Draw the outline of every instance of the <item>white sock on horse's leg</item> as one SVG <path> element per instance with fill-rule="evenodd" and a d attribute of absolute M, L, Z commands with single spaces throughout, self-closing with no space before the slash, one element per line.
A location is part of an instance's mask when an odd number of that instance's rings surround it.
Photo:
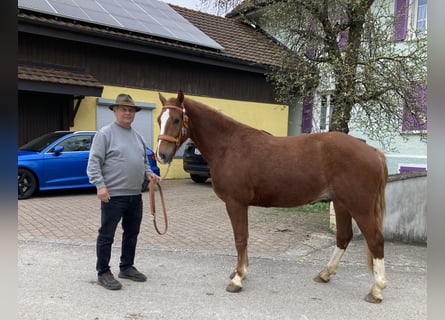
<path fill-rule="evenodd" d="M 373 259 L 373 266 L 374 284 L 369 295 L 364 299 L 369 302 L 376 303 L 380 303 L 383 299 L 382 295 L 382 291 L 387 285 L 386 275 L 385 271 L 384 260 L 383 258 L 381 259 Z"/>
<path fill-rule="evenodd" d="M 341 249 L 336 246 L 332 255 L 328 263 L 324 269 L 319 273 L 319 277 L 325 282 L 329 281 L 330 280 L 330 276 L 336 273 L 338 266 L 345 251 L 344 249 Z"/>

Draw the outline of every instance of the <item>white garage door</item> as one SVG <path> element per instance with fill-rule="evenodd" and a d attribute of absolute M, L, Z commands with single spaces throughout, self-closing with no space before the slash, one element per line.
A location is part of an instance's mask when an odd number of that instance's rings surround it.
<path fill-rule="evenodd" d="M 142 110 L 136 113 L 135 119 L 133 123 L 132 122 L 132 127 L 138 131 L 142 135 L 146 142 L 148 147 L 153 150 L 153 115 L 152 110 L 156 107 L 155 103 L 144 103 L 135 101 L 135 105 L 142 108 Z M 113 112 L 107 108 L 116 101 L 111 99 L 98 98 L 98 103 L 96 108 L 97 118 L 96 128 L 98 129 L 114 121 L 115 119 Z"/>

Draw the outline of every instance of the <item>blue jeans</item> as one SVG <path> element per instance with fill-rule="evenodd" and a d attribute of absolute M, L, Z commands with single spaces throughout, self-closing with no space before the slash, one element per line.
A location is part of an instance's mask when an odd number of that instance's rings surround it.
<path fill-rule="evenodd" d="M 98 275 L 110 271 L 109 261 L 110 262 L 112 246 L 117 226 L 122 219 L 122 227 L 123 231 L 121 253 L 119 268 L 122 270 L 134 265 L 134 261 L 137 239 L 140 229 L 143 207 L 141 194 L 133 196 L 119 196 L 111 197 L 108 203 L 101 202 L 101 226 L 98 232 L 96 247 L 97 260 L 96 267 Z"/>

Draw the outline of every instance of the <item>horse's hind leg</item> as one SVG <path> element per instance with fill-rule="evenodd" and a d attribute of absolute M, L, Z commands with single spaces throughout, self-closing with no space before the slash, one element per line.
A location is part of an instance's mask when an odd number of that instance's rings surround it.
<path fill-rule="evenodd" d="M 379 226 L 377 224 L 373 213 L 366 217 L 359 217 L 355 218 L 356 222 L 364 237 L 366 242 L 368 253 L 368 265 L 372 270 L 374 277 L 374 283 L 371 290 L 365 298 L 366 302 L 379 303 L 383 300 L 382 295 L 382 291 L 387 285 L 384 261 L 384 238 Z"/>
<path fill-rule="evenodd" d="M 314 279 L 314 281 L 323 283 L 329 281 L 331 276 L 336 273 L 339 264 L 347 247 L 353 236 L 352 223 L 352 218 L 351 216 L 344 206 L 341 205 L 338 201 L 334 201 L 334 206 L 335 212 L 337 233 L 336 234 L 336 246 L 332 255 L 328 263 L 325 267 Z"/>
<path fill-rule="evenodd" d="M 230 277 L 231 279 L 226 289 L 228 292 L 239 292 L 242 288 L 242 281 L 247 275 L 248 257 L 247 253 L 248 231 L 248 210 L 247 206 L 244 206 L 237 203 L 230 203 L 226 202 L 226 208 L 230 218 L 233 230 L 234 237 L 237 253 L 237 265 Z"/>

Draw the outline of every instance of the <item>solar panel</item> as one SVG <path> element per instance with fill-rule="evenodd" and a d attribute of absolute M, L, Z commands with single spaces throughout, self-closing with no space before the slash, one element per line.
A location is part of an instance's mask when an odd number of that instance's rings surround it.
<path fill-rule="evenodd" d="M 92 21 L 94 21 L 98 24 L 105 25 L 111 25 L 116 24 L 116 21 L 109 15 L 103 12 L 99 12 L 94 10 L 91 10 L 87 12 Z"/>
<path fill-rule="evenodd" d="M 53 8 L 59 13 L 64 13 L 64 15 L 71 17 L 76 17 L 77 19 L 84 20 L 89 20 L 88 16 L 81 8 L 77 6 L 72 4 L 68 4 L 59 2 L 61 0 L 56 0 L 58 1 L 49 1 Z"/>
<path fill-rule="evenodd" d="M 28 9 L 32 9 L 36 11 L 43 12 L 56 13 L 56 11 L 45 1 L 25 0 L 18 0 L 18 7 L 26 8 Z"/>
<path fill-rule="evenodd" d="M 173 9 L 167 4 L 163 2 L 155 0 L 18 0 L 18 7 L 36 11 L 93 23 L 125 30 L 138 32 L 151 35 L 219 50 L 223 50 L 224 48 L 196 27 Z"/>

